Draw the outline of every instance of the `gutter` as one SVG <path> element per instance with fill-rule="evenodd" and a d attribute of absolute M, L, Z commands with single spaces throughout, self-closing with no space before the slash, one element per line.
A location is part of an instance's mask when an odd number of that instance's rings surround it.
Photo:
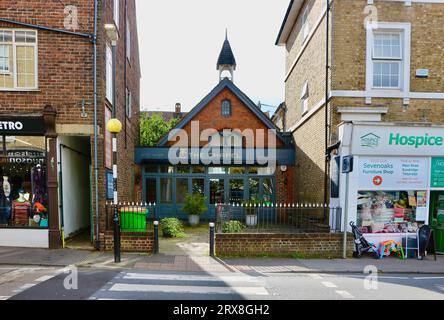
<path fill-rule="evenodd" d="M 48 27 L 35 24 L 33 24 L 12 20 L 1 18 L 0 17 L 0 22 L 8 23 L 20 26 L 46 31 L 55 32 L 69 35 L 81 37 L 90 39 L 92 42 L 94 35 L 85 33 L 74 32 L 72 31 L 61 29 Z"/>

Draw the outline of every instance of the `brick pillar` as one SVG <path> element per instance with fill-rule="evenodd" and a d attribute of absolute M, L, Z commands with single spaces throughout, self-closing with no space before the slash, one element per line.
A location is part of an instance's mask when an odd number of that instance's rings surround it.
<path fill-rule="evenodd" d="M 61 246 L 61 235 L 59 226 L 58 203 L 58 186 L 57 163 L 57 135 L 55 130 L 56 112 L 51 106 L 45 106 L 43 114 L 44 115 L 45 131 L 45 135 L 48 149 L 47 156 L 47 185 L 49 217 L 49 245 L 50 249 L 59 249 Z"/>

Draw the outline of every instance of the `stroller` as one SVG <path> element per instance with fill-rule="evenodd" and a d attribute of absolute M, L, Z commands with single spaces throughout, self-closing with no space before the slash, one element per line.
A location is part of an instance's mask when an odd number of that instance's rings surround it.
<path fill-rule="evenodd" d="M 349 223 L 352 228 L 352 230 L 354 237 L 355 251 L 353 254 L 354 257 L 359 258 L 361 257 L 362 253 L 367 252 L 371 249 L 373 249 L 375 253 L 377 249 L 375 245 L 368 242 L 364 237 L 354 222 L 353 221 Z"/>

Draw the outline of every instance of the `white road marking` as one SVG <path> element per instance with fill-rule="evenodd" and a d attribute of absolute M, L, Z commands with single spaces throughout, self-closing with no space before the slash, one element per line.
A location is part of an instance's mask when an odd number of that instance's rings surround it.
<path fill-rule="evenodd" d="M 188 286 L 184 287 L 171 285 L 154 285 L 132 284 L 115 284 L 108 290 L 115 292 L 150 292 L 183 293 L 203 293 L 207 294 L 211 293 L 220 294 L 233 294 L 258 295 L 269 295 L 268 291 L 262 287 L 217 287 L 195 286 Z"/>
<path fill-rule="evenodd" d="M 37 284 L 27 283 L 29 284 L 25 284 L 20 287 L 20 288 L 18 289 L 23 291 L 28 289 L 36 285 Z"/>
<path fill-rule="evenodd" d="M 8 299 L 12 297 L 8 296 L 0 296 L 0 301 L 8 300 Z"/>
<path fill-rule="evenodd" d="M 173 275 L 175 274 L 167 275 L 146 274 L 136 273 L 127 273 L 122 279 L 137 280 L 167 280 L 182 281 L 180 280 L 189 281 L 210 281 L 217 282 L 215 281 L 230 282 L 260 282 L 253 277 L 247 276 L 219 276 L 215 275 L 214 277 L 201 276 L 197 276 L 187 275 L 189 276 L 181 275 Z"/>
<path fill-rule="evenodd" d="M 35 280 L 35 282 L 44 282 L 49 280 L 55 277 L 54 275 L 47 275 L 43 276 Z"/>
<path fill-rule="evenodd" d="M 346 291 L 344 290 L 336 290 L 335 292 L 338 294 L 342 297 L 346 299 L 352 299 L 355 297 Z"/>
<path fill-rule="evenodd" d="M 313 280 L 314 279 L 318 280 L 323 279 L 322 276 L 321 276 L 318 274 L 309 274 L 309 278 L 310 276 Z"/>
<path fill-rule="evenodd" d="M 444 279 L 444 277 L 415 277 L 412 279 L 417 280 L 435 280 Z"/>
<path fill-rule="evenodd" d="M 325 281 L 326 282 L 321 282 L 325 287 L 330 288 L 337 288 L 337 287 L 334 283 Z"/>

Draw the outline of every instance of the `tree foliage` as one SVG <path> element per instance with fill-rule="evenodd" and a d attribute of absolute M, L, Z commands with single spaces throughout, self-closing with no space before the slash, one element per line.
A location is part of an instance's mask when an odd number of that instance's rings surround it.
<path fill-rule="evenodd" d="M 150 116 L 146 115 L 142 115 L 140 121 L 140 141 L 142 146 L 152 147 L 156 145 L 158 141 L 172 129 L 176 125 L 179 120 L 178 118 L 173 118 L 169 121 L 165 121 L 161 114 L 156 113 Z"/>

